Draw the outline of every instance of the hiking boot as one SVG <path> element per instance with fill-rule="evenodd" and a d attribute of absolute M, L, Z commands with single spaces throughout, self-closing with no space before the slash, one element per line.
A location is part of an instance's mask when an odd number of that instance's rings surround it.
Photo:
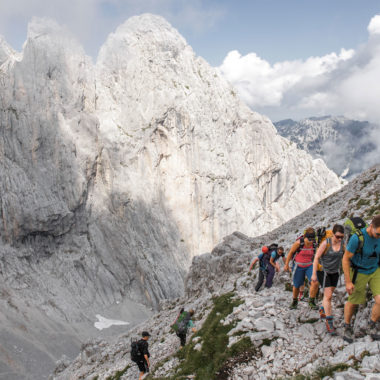
<path fill-rule="evenodd" d="M 353 329 L 352 329 L 351 325 L 345 323 L 344 328 L 344 332 L 343 339 L 349 343 L 353 343 L 354 339 Z"/>
<path fill-rule="evenodd" d="M 308 303 L 309 307 L 313 310 L 317 310 L 319 309 L 315 302 L 315 299 L 314 298 L 310 298 Z"/>
<path fill-rule="evenodd" d="M 333 317 L 328 316 L 327 318 L 326 316 L 326 325 L 327 331 L 329 334 L 334 336 L 337 335 L 336 330 L 333 324 Z"/>
<path fill-rule="evenodd" d="M 293 299 L 293 301 L 291 305 L 290 304 L 290 309 L 297 309 L 298 304 L 298 300 L 297 299 Z"/>
<path fill-rule="evenodd" d="M 323 306 L 322 305 L 319 309 L 320 319 L 325 319 L 326 317 L 325 311 Z"/>
<path fill-rule="evenodd" d="M 368 335 L 370 335 L 373 340 L 380 340 L 380 331 L 377 329 L 376 322 L 373 322 L 371 319 L 368 326 Z"/>

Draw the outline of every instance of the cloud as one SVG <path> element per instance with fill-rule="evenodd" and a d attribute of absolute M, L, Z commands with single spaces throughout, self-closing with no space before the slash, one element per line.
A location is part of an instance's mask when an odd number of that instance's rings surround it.
<path fill-rule="evenodd" d="M 369 34 L 373 35 L 378 34 L 380 34 L 380 15 L 377 15 L 373 17 L 370 22 L 367 29 L 368 29 Z"/>
<path fill-rule="evenodd" d="M 173 26 L 178 26 L 191 32 L 198 33 L 210 28 L 223 17 L 225 13 L 222 6 L 212 6 L 205 0 L 195 0 L 191 2 L 183 0 L 66 0 L 14 0 L 10 1 L 0 1 L 0 32 L 14 48 L 20 49 L 26 37 L 26 26 L 33 16 L 53 18 L 60 24 L 65 26 L 84 45 L 86 52 L 95 58 L 100 47 L 110 33 L 131 16 L 143 13 L 154 13 L 164 16 Z"/>
<path fill-rule="evenodd" d="M 328 114 L 342 115 L 352 118 L 367 120 L 378 123 L 380 119 L 380 109 L 379 105 L 380 93 L 380 67 L 380 15 L 375 15 L 368 25 L 369 37 L 367 42 L 355 50 L 347 50 L 343 49 L 338 53 L 333 53 L 320 57 L 311 57 L 305 60 L 300 60 L 279 62 L 272 65 L 252 52 L 242 57 L 237 51 L 230 52 L 226 57 L 220 69 L 225 76 L 237 89 L 243 100 L 254 110 L 268 115 L 273 120 L 289 118 L 299 118 L 311 116 L 322 116 Z"/>

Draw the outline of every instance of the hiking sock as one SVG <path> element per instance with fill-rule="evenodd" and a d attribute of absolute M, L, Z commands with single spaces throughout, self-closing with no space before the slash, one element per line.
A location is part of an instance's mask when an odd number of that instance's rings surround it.
<path fill-rule="evenodd" d="M 325 310 L 323 306 L 322 305 L 319 309 L 320 319 L 325 319 L 326 317 Z"/>
<path fill-rule="evenodd" d="M 368 325 L 368 335 L 370 335 L 373 340 L 380 340 L 380 331 L 378 331 L 377 327 L 376 322 L 375 322 L 371 320 L 370 321 Z"/>
<path fill-rule="evenodd" d="M 343 339 L 349 343 L 353 343 L 354 339 L 354 336 L 352 328 L 350 324 L 344 323 L 344 332 Z"/>
<path fill-rule="evenodd" d="M 336 335 L 336 331 L 333 324 L 333 316 L 326 316 L 326 324 L 327 332 L 332 335 Z"/>
<path fill-rule="evenodd" d="M 304 292 L 302 291 L 299 292 L 298 300 L 302 301 L 301 300 L 303 299 L 303 296 Z"/>
<path fill-rule="evenodd" d="M 318 307 L 315 302 L 315 298 L 310 297 L 309 300 L 309 307 L 314 310 L 317 310 L 318 308 Z"/>

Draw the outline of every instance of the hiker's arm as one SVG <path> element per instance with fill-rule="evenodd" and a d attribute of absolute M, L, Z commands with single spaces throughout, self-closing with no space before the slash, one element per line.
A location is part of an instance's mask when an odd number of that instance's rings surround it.
<path fill-rule="evenodd" d="M 297 240 L 292 246 L 287 256 L 284 268 L 284 271 L 290 271 L 289 268 L 289 264 L 294 254 L 298 249 L 300 245 L 300 242 Z"/>
<path fill-rule="evenodd" d="M 196 329 L 192 320 L 190 319 L 189 321 L 188 328 L 189 326 L 194 334 L 196 331 Z"/>
<path fill-rule="evenodd" d="M 351 267 L 350 261 L 354 254 L 350 252 L 346 249 L 342 260 L 342 266 L 344 274 L 346 288 L 347 294 L 351 295 L 354 289 L 354 285 L 351 280 L 350 277 L 350 265 Z"/>
<path fill-rule="evenodd" d="M 249 269 L 249 273 L 251 271 L 253 267 L 259 259 L 257 256 L 252 262 Z"/>
<path fill-rule="evenodd" d="M 145 354 L 144 357 L 148 365 L 149 368 L 150 366 L 149 358 L 147 354 Z"/>
<path fill-rule="evenodd" d="M 315 282 L 317 281 L 317 270 L 319 263 L 320 258 L 321 258 L 324 253 L 326 249 L 327 244 L 325 239 L 325 241 L 323 241 L 318 249 L 314 258 L 313 265 L 313 271 L 312 275 L 311 280 Z"/>

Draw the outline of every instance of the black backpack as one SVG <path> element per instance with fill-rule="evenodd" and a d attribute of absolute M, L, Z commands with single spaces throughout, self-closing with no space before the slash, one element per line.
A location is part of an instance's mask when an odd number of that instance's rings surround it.
<path fill-rule="evenodd" d="M 142 361 L 143 356 L 140 350 L 139 341 L 131 341 L 131 360 L 135 362 L 139 362 Z"/>
<path fill-rule="evenodd" d="M 277 259 L 278 255 L 278 245 L 277 243 L 273 243 L 268 246 L 268 251 L 270 255 L 271 255 L 274 250 L 276 254 L 276 256 L 275 260 Z"/>

